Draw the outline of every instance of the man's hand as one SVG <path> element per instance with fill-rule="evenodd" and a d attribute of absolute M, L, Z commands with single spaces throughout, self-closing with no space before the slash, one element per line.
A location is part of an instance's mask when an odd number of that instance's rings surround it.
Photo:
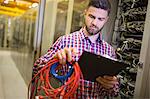
<path fill-rule="evenodd" d="M 115 84 L 118 84 L 118 80 L 117 77 L 113 76 L 102 76 L 104 77 L 98 76 L 100 77 L 96 78 L 96 81 L 100 83 L 104 88 L 108 89 L 113 88 Z"/>
<path fill-rule="evenodd" d="M 56 53 L 54 57 L 57 58 L 58 58 L 60 64 L 66 64 L 66 61 L 71 62 L 72 60 L 72 56 L 75 55 L 76 55 L 76 51 L 75 48 L 66 48 L 68 47 L 65 48 L 60 50 Z"/>

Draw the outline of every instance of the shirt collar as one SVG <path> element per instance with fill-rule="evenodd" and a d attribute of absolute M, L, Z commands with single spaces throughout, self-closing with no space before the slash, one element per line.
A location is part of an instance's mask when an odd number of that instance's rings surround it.
<path fill-rule="evenodd" d="M 80 36 L 82 40 L 87 39 L 89 39 L 87 35 L 85 35 L 84 30 L 84 28 L 81 28 L 79 31 Z M 102 42 L 102 37 L 101 32 L 100 32 L 98 37 L 96 41 L 97 42 Z"/>

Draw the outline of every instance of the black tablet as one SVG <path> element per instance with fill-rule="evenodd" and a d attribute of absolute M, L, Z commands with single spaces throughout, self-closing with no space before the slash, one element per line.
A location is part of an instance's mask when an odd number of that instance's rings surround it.
<path fill-rule="evenodd" d="M 104 57 L 99 55 L 94 54 L 84 51 L 80 57 L 78 61 L 80 67 L 83 74 L 84 79 L 91 81 L 95 81 L 98 76 L 102 76 L 106 75 L 113 76 L 117 75 L 119 72 L 129 66 L 129 65 L 122 62 L 117 61 L 107 58 Z"/>

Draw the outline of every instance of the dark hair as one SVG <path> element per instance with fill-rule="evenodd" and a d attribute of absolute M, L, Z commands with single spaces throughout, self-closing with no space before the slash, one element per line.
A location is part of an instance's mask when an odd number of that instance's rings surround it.
<path fill-rule="evenodd" d="M 111 6 L 109 0 L 90 0 L 89 5 L 88 3 L 88 7 L 93 6 L 94 7 L 103 9 L 108 11 L 108 15 L 110 12 Z"/>

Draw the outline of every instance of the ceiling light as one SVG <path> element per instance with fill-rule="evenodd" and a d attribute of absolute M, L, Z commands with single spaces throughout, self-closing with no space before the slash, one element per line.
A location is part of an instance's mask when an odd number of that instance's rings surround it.
<path fill-rule="evenodd" d="M 33 8 L 38 6 L 38 3 L 33 3 L 32 6 Z"/>
<path fill-rule="evenodd" d="M 7 3 L 10 1 L 6 0 L 4 2 L 5 4 L 9 4 Z"/>
<path fill-rule="evenodd" d="M 29 6 L 29 8 L 32 8 L 32 6 Z"/>

